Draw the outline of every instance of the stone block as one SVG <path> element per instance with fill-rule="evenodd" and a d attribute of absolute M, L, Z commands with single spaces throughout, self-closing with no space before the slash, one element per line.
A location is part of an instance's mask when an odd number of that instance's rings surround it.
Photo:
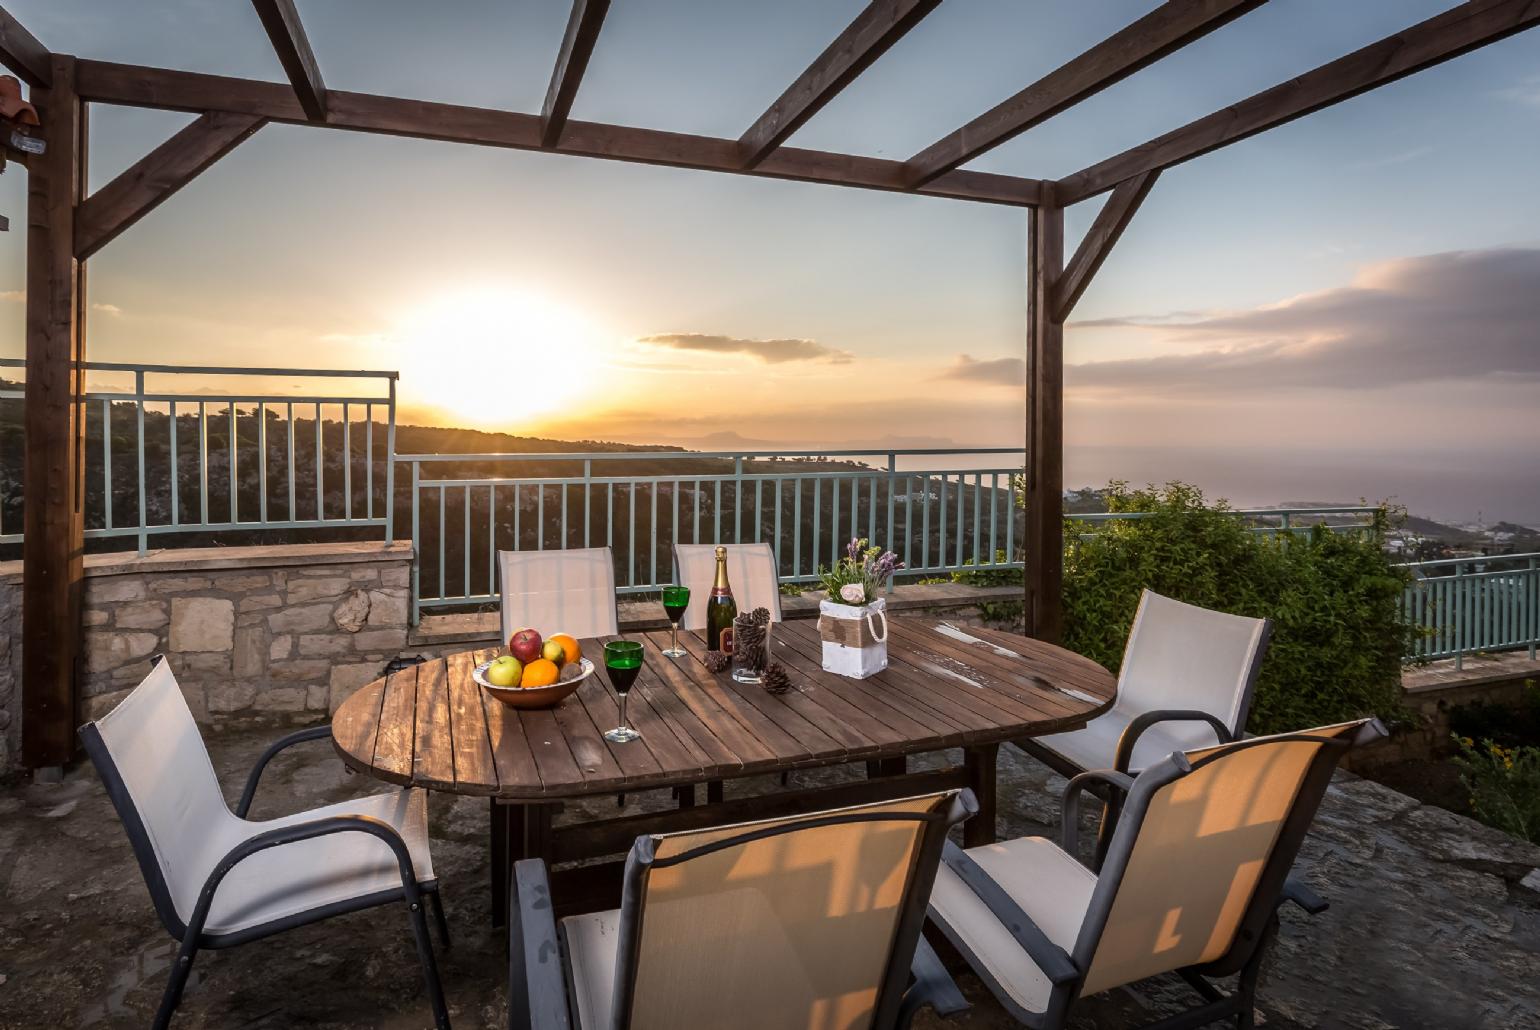
<path fill-rule="evenodd" d="M 228 651 L 232 648 L 234 623 L 234 604 L 230 599 L 207 597 L 178 597 L 172 601 L 170 642 L 171 650 L 181 653 L 195 652 Z"/>
<path fill-rule="evenodd" d="M 137 577 L 111 577 L 87 578 L 85 590 L 85 603 L 87 607 L 93 607 L 99 604 L 138 600 L 146 597 L 146 586 L 143 580 Z"/>
<path fill-rule="evenodd" d="M 291 657 L 293 649 L 293 635 L 283 634 L 272 638 L 269 648 L 269 659 L 275 661 Z"/>
<path fill-rule="evenodd" d="M 344 701 L 364 685 L 382 676 L 383 665 L 370 662 L 347 665 L 339 665 L 331 667 L 329 683 L 328 708 L 329 713 L 334 714 Z"/>
<path fill-rule="evenodd" d="M 111 680 L 115 685 L 130 684 L 136 684 L 147 676 L 152 671 L 153 665 L 149 659 L 144 659 L 114 669 L 110 674 Z"/>
<path fill-rule="evenodd" d="M 274 711 L 293 712 L 305 710 L 307 697 L 307 687 L 276 687 L 256 693 L 252 707 L 260 711 Z"/>
<path fill-rule="evenodd" d="M 367 621 L 369 626 L 406 626 L 408 621 L 408 595 L 405 590 L 391 590 L 369 591 L 370 608 Z"/>
<path fill-rule="evenodd" d="M 186 576 L 153 578 L 149 588 L 153 594 L 169 594 L 189 592 L 210 589 L 211 581 L 209 577 Z"/>
<path fill-rule="evenodd" d="M 284 600 L 277 594 L 259 594 L 241 598 L 238 603 L 238 610 L 243 613 L 269 610 L 282 607 Z"/>
<path fill-rule="evenodd" d="M 110 621 L 111 615 L 108 610 L 101 608 L 86 608 L 82 613 L 82 622 L 84 626 L 89 627 L 104 626 Z"/>
<path fill-rule="evenodd" d="M 168 607 L 165 601 L 147 601 L 125 604 L 115 610 L 114 617 L 116 627 L 128 629 L 159 629 L 166 626 L 169 620 Z"/>
<path fill-rule="evenodd" d="M 302 657 L 334 657 L 351 652 L 351 638 L 342 634 L 329 633 L 302 635 L 298 637 L 298 654 Z"/>
<path fill-rule="evenodd" d="M 269 616 L 269 627 L 275 633 L 311 633 L 326 630 L 332 625 L 332 606 L 328 604 L 317 604 L 284 609 Z"/>
<path fill-rule="evenodd" d="M 233 675 L 243 678 L 257 678 L 265 675 L 269 658 L 270 637 L 264 621 L 253 625 L 239 627 L 234 633 L 233 658 Z"/>
<path fill-rule="evenodd" d="M 131 692 L 127 689 L 122 689 L 114 692 L 101 694 L 90 697 L 84 698 L 80 710 L 83 721 L 94 721 L 106 715 Z"/>
<path fill-rule="evenodd" d="M 410 566 L 405 564 L 386 566 L 380 570 L 380 581 L 383 587 L 407 588 L 410 586 L 410 579 L 411 575 Z"/>
<path fill-rule="evenodd" d="M 329 661 L 320 659 L 297 659 L 270 663 L 268 674 L 271 680 L 288 682 L 325 681 L 332 666 Z"/>
<path fill-rule="evenodd" d="M 341 629 L 351 633 L 357 632 L 365 625 L 370 611 L 370 595 L 364 591 L 359 590 L 351 593 L 337 605 L 332 614 L 333 621 Z"/>
<path fill-rule="evenodd" d="M 153 654 L 161 642 L 158 635 L 146 632 L 91 631 L 84 635 L 87 669 L 94 672 L 110 670 Z"/>
<path fill-rule="evenodd" d="M 327 707 L 329 687 L 326 683 L 318 685 L 312 685 L 307 688 L 305 708 L 309 710 L 317 710 L 324 711 Z"/>
<path fill-rule="evenodd" d="M 210 684 L 206 689 L 206 703 L 208 711 L 224 713 L 244 710 L 252 707 L 257 691 L 254 685 L 237 681 Z"/>
<path fill-rule="evenodd" d="M 399 652 L 407 643 L 407 634 L 404 628 L 376 629 L 358 633 L 351 639 L 355 649 L 361 652 L 366 651 Z"/>
<path fill-rule="evenodd" d="M 181 661 L 181 669 L 186 672 L 200 676 L 211 676 L 228 679 L 232 673 L 231 652 L 195 652 L 179 656 Z"/>
<path fill-rule="evenodd" d="M 270 588 L 272 584 L 272 579 L 270 575 L 263 573 L 245 573 L 217 575 L 213 580 L 213 587 L 218 590 L 233 593 L 248 593 L 252 591 Z"/>
<path fill-rule="evenodd" d="M 286 601 L 290 604 L 301 604 L 314 601 L 335 599 L 344 593 L 349 589 L 349 582 L 346 578 L 333 575 L 322 577 L 291 577 L 286 588 Z"/>
<path fill-rule="evenodd" d="M 356 567 L 349 571 L 349 580 L 354 586 L 367 585 L 376 585 L 380 583 L 380 578 L 378 570 L 369 566 Z"/>

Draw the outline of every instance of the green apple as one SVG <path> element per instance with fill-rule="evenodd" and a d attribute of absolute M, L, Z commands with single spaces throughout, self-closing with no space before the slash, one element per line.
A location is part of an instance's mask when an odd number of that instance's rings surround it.
<path fill-rule="evenodd" d="M 523 666 L 518 659 L 510 655 L 504 655 L 494 660 L 484 674 L 486 679 L 491 685 L 499 687 L 518 687 L 522 676 Z"/>
<path fill-rule="evenodd" d="M 541 657 L 551 662 L 560 668 L 565 662 L 565 650 L 561 644 L 553 640 L 544 641 L 541 652 Z"/>

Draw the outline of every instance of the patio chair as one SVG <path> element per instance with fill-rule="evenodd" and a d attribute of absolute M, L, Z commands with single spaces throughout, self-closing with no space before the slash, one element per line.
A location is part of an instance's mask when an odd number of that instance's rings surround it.
<path fill-rule="evenodd" d="M 328 726 L 302 730 L 278 742 L 256 763 L 236 813 L 227 806 L 202 738 L 167 661 L 161 660 L 138 686 L 106 716 L 80 727 L 79 734 L 125 828 L 158 916 L 180 947 L 153 1026 L 168 1027 L 199 950 L 232 947 L 340 914 L 401 901 L 406 905 L 437 1027 L 450 1026 L 423 909 L 427 899 L 446 948 L 448 936 L 430 855 L 425 792 L 399 790 L 274 819 L 253 821 L 245 818 L 264 766 L 275 753 L 300 741 L 329 738 Z"/>
<path fill-rule="evenodd" d="M 761 606 L 770 610 L 773 621 L 780 622 L 782 617 L 776 556 L 768 543 L 726 545 L 729 579 L 740 614 Z M 675 582 L 691 587 L 691 597 L 680 627 L 687 630 L 702 629 L 706 626 L 706 608 L 715 571 L 715 544 L 675 544 L 674 549 Z"/>
<path fill-rule="evenodd" d="M 614 561 L 610 547 L 597 547 L 546 551 L 499 551 L 502 644 L 506 645 L 514 631 L 530 625 L 545 635 L 562 631 L 579 639 L 618 634 Z"/>
<path fill-rule="evenodd" d="M 1176 972 L 1203 998 L 1203 1004 L 1155 1024 L 1165 1030 L 1197 1027 L 1233 1017 L 1240 1028 L 1252 1027 L 1256 984 L 1265 948 L 1277 929 L 1277 910 L 1288 900 L 1315 914 L 1327 905 L 1288 874 L 1339 759 L 1349 748 L 1384 736 L 1376 719 L 1225 744 L 1152 762 L 1136 779 L 1114 771 L 1091 771 L 1072 778 L 1063 794 L 1062 847 L 1038 836 L 964 850 L 948 845 L 931 898 L 930 917 L 1005 1007 L 1023 1024 L 1041 1030 L 1063 1027 L 1076 999 L 1167 972 Z M 1097 780 L 1127 795 L 1101 872 L 1089 871 L 1075 859 L 1079 793 Z M 1238 983 L 1227 995 L 1209 981 L 1238 973 Z"/>
<path fill-rule="evenodd" d="M 1017 746 L 1067 777 L 1092 769 L 1114 769 L 1135 774 L 1170 753 L 1238 739 L 1245 727 L 1254 688 L 1270 634 L 1270 621 L 1217 612 L 1170 599 L 1147 589 L 1142 593 L 1125 649 L 1113 707 L 1079 729 L 1015 742 Z M 1115 794 L 1102 818 L 1105 828 L 1115 823 L 1117 798 Z M 1102 833 L 1096 852 L 1103 855 L 1109 839 Z"/>
<path fill-rule="evenodd" d="M 626 863 L 620 909 L 554 920 L 545 866 L 537 859 L 517 863 L 510 915 L 510 1026 L 530 1030 L 617 1028 L 904 1028 L 924 1003 L 949 1016 L 968 1005 L 919 931 L 947 831 L 978 810 L 971 792 L 962 790 L 699 831 L 637 838 Z"/>

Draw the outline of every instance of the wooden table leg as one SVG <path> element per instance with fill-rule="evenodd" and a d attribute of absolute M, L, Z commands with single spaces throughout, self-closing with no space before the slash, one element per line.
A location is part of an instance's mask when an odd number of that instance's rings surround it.
<path fill-rule="evenodd" d="M 996 839 L 996 777 L 998 744 L 964 748 L 964 764 L 969 786 L 974 793 L 979 807 L 978 812 L 963 824 L 964 847 L 974 847 L 994 843 Z"/>
<path fill-rule="evenodd" d="M 506 924 L 510 863 L 509 859 L 511 806 L 494 798 L 489 798 L 489 837 L 491 905 L 492 926 L 500 927 Z"/>

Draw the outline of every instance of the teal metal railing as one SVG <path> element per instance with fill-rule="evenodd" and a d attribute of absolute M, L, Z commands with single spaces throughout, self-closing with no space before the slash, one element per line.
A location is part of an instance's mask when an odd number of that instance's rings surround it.
<path fill-rule="evenodd" d="M 606 545 L 616 552 L 618 590 L 623 593 L 649 592 L 671 581 L 673 544 L 771 542 L 784 583 L 816 582 L 818 565 L 832 565 L 853 537 L 865 537 L 898 553 L 912 573 L 944 573 L 967 567 L 986 569 L 1019 568 L 1016 487 L 1023 451 L 1018 448 L 947 449 L 717 452 L 613 452 L 517 454 L 403 454 L 397 458 L 411 467 L 412 538 L 418 557 L 414 574 L 414 620 L 424 608 L 488 604 L 498 600 L 495 554 L 502 549 L 539 550 Z M 654 466 L 641 473 L 629 470 L 639 462 Z"/>
<path fill-rule="evenodd" d="M 221 367 L 89 362 L 82 367 L 88 378 L 82 404 L 87 469 L 86 538 L 133 538 L 142 554 L 157 535 L 374 526 L 389 540 L 393 518 L 396 371 Z M 346 380 L 385 384 L 379 395 L 320 392 L 275 393 L 161 388 L 161 381 L 196 375 L 206 385 L 212 378 L 235 377 L 243 383 L 265 380 Z M 0 544 L 21 542 L 20 454 L 8 454 L 0 465 Z M 0 403 L 15 402 L 17 426 L 25 390 L 8 386 L 0 389 Z M 26 369 L 24 359 L 0 359 L 0 368 Z M 115 380 L 124 385 L 92 387 L 92 380 Z"/>
<path fill-rule="evenodd" d="M 1540 552 L 1511 555 L 1449 559 L 1403 564 L 1414 578 L 1402 595 L 1403 618 L 1417 630 L 1409 660 L 1453 659 L 1459 669 L 1467 656 L 1476 653 L 1527 650 L 1530 659 L 1535 659 L 1540 637 Z"/>

